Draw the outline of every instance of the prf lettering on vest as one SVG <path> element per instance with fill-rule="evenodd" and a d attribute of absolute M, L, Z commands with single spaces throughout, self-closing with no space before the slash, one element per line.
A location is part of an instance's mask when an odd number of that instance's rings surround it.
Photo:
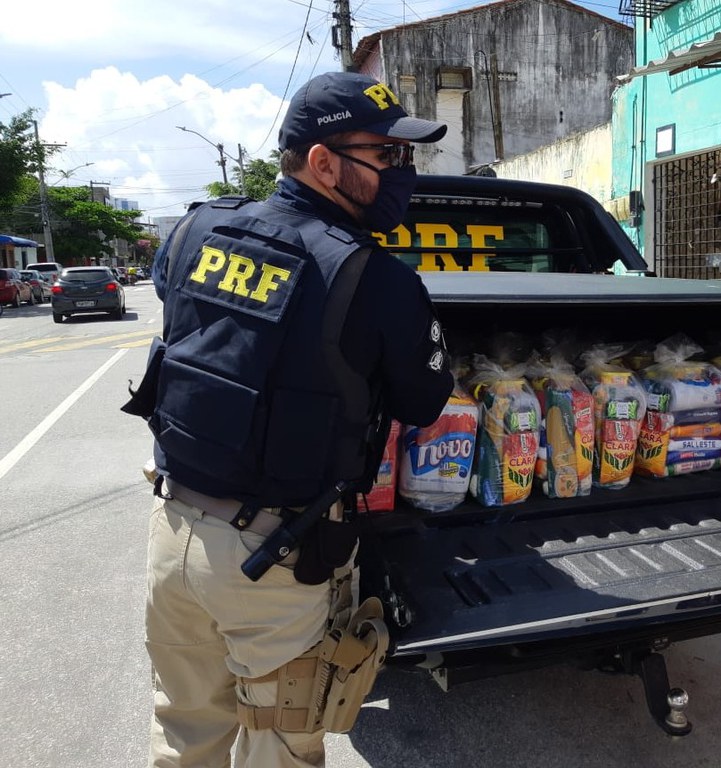
<path fill-rule="evenodd" d="M 248 257 L 233 253 L 227 256 L 222 250 L 203 245 L 200 261 L 189 279 L 201 284 L 205 284 L 209 273 L 223 273 L 222 278 L 218 283 L 218 289 L 264 303 L 268 301 L 270 291 L 277 291 L 279 286 L 278 281 L 287 281 L 291 275 L 291 271 L 268 263 L 257 265 Z M 258 266 L 260 267 L 260 277 L 255 277 Z"/>
<path fill-rule="evenodd" d="M 385 84 L 378 83 L 364 90 L 364 94 L 373 100 L 378 107 L 382 110 L 388 109 L 391 105 L 400 105 L 399 99 L 395 95 Z"/>
<path fill-rule="evenodd" d="M 421 253 L 417 271 L 489 271 L 487 257 L 492 257 L 494 253 L 482 252 L 472 253 L 470 266 L 466 267 L 460 266 L 450 252 L 432 252 L 434 246 L 453 248 L 459 248 L 459 233 L 450 225 L 443 223 L 423 223 L 417 222 L 415 226 L 415 241 L 420 247 L 428 250 Z M 467 224 L 464 231 L 470 240 L 470 248 L 494 248 L 494 242 L 488 242 L 487 238 L 491 238 L 497 243 L 504 240 L 504 226 Z M 393 252 L 395 248 L 406 249 L 410 248 L 414 238 L 410 230 L 405 225 L 401 225 L 387 235 L 374 233 L 382 246 Z"/>

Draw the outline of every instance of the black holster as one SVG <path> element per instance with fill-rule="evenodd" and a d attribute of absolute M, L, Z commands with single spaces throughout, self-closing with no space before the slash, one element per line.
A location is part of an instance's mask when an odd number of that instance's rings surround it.
<path fill-rule="evenodd" d="M 351 556 L 358 539 L 359 525 L 357 518 L 351 521 L 333 521 L 326 518 L 321 518 L 300 544 L 298 560 L 294 568 L 295 577 L 298 582 L 310 585 L 317 585 L 329 580 L 335 569 L 345 565 Z"/>

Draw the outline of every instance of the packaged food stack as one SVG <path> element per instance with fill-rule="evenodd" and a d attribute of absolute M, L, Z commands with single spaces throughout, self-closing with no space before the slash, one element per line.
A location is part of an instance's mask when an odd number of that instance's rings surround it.
<path fill-rule="evenodd" d="M 507 505 L 521 502 L 527 499 L 531 491 L 534 471 L 538 451 L 541 414 L 539 403 L 528 382 L 515 370 L 505 371 L 501 367 L 488 363 L 475 373 L 475 384 L 472 388 L 472 393 L 479 403 L 479 424 L 476 455 L 469 489 L 472 496 L 486 506 Z"/>
<path fill-rule="evenodd" d="M 648 410 L 642 426 L 636 460 L 636 472 L 647 476 L 664 477 L 718 468 L 721 466 L 721 369 L 706 362 L 689 361 L 688 358 L 702 351 L 688 337 L 676 336 L 659 345 L 655 358 L 660 361 L 643 371 L 644 384 L 647 390 Z"/>
<path fill-rule="evenodd" d="M 633 372 L 608 362 L 617 356 L 618 352 L 616 348 L 599 345 L 584 355 L 586 366 L 580 377 L 588 387 L 594 399 L 594 419 L 595 431 L 593 473 L 593 484 L 598 487 L 616 489 L 626 487 L 631 479 L 641 424 L 646 410 L 645 390 Z"/>
<path fill-rule="evenodd" d="M 592 485 L 592 469 L 594 449 L 594 400 L 588 389 L 567 362 L 557 359 L 546 363 L 536 358 L 529 367 L 531 383 L 541 408 L 540 444 L 535 469 L 535 476 L 545 495 L 551 498 L 565 498 L 590 494 Z"/>
<path fill-rule="evenodd" d="M 399 494 L 416 507 L 432 512 L 441 512 L 450 510 L 465 500 L 468 488 L 477 432 L 478 414 L 476 403 L 458 388 L 452 395 L 438 420 L 428 427 L 404 426 L 402 431 L 399 479 Z"/>
<path fill-rule="evenodd" d="M 370 492 L 364 495 L 358 494 L 357 502 L 359 512 L 367 511 L 372 512 L 392 510 L 395 505 L 395 499 L 398 471 L 398 445 L 401 429 L 401 424 L 393 419 L 390 429 L 383 456 L 375 482 Z"/>

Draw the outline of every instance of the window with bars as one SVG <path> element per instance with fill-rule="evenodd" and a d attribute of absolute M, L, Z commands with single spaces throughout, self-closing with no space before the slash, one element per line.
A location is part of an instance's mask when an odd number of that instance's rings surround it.
<path fill-rule="evenodd" d="M 654 194 L 654 266 L 658 276 L 703 279 L 721 279 L 721 147 L 713 150 L 690 156 L 671 159 L 654 165 L 652 174 Z"/>

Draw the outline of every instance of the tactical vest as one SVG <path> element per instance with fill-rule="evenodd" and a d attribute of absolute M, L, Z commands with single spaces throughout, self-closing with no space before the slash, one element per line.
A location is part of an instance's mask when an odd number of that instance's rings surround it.
<path fill-rule="evenodd" d="M 180 247 L 171 246 L 177 257 L 170 262 L 164 310 L 165 353 L 160 364 L 155 409 L 149 422 L 156 438 L 155 458 L 159 471 L 196 490 L 218 497 L 231 497 L 271 506 L 306 504 L 337 480 L 353 481 L 368 476 L 368 428 L 376 416 L 377 402 L 365 379 L 347 366 L 338 344 L 346 312 L 374 241 L 366 236 L 335 227 L 285 206 L 251 203 L 239 198 L 222 198 L 197 208 L 185 230 L 182 223 L 174 235 L 183 239 Z"/>

